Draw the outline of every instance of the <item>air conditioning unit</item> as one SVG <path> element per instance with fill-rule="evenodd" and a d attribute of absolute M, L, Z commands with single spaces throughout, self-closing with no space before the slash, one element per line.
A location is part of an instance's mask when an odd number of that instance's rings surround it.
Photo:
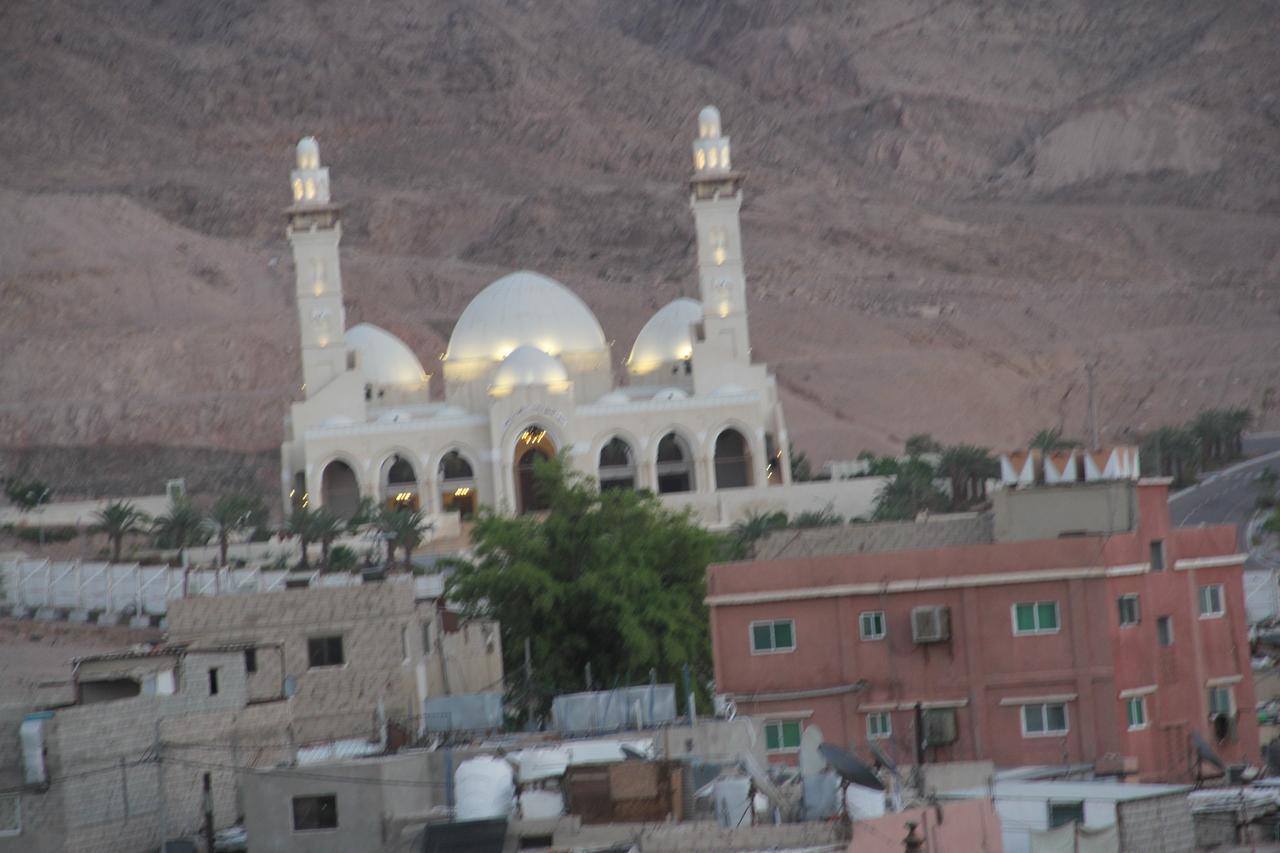
<path fill-rule="evenodd" d="M 713 698 L 713 705 L 714 713 L 717 718 L 728 720 L 733 720 L 736 716 L 736 704 L 730 695 L 724 694 L 716 694 Z"/>
<path fill-rule="evenodd" d="M 941 642 L 950 639 L 949 607 L 933 606 L 931 607 L 917 607 L 912 609 L 911 618 L 913 641 L 918 644 Z"/>
<path fill-rule="evenodd" d="M 942 709 L 928 709 L 923 712 L 923 724 L 926 742 L 926 746 L 941 746 L 954 743 L 958 737 L 956 709 L 950 708 Z"/>

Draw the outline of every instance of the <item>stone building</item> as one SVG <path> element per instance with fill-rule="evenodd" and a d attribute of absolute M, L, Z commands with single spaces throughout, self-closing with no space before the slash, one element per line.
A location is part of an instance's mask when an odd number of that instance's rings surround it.
<path fill-rule="evenodd" d="M 278 695 L 251 698 L 246 677 L 244 648 L 163 646 L 75 660 L 76 700 L 71 704 L 26 713 L 9 709 L 0 716 L 0 853 L 130 853 L 159 847 L 162 835 L 170 838 L 195 836 L 203 822 L 203 789 L 208 781 L 216 828 L 235 824 L 243 814 L 235 767 L 273 766 L 290 754 L 281 736 L 288 729 L 289 703 Z"/>
<path fill-rule="evenodd" d="M 422 702 L 429 696 L 478 692 L 498 688 L 503 678 L 502 649 L 498 623 L 486 619 L 462 622 L 442 605 L 439 589 L 417 591 L 438 579 L 397 576 L 356 586 L 291 589 L 276 592 L 181 599 L 171 602 L 168 614 L 169 637 L 175 642 L 244 644 L 249 695 L 255 698 L 282 692 L 294 698 L 293 735 L 299 743 L 365 735 L 372 730 L 379 707 L 389 720 L 417 729 L 422 723 Z"/>
<path fill-rule="evenodd" d="M 390 333 L 369 323 L 346 327 L 340 264 L 341 216 L 314 138 L 298 143 L 287 232 L 293 248 L 302 359 L 302 398 L 291 407 L 281 452 L 284 499 L 351 513 L 361 498 L 443 512 L 469 513 L 482 503 L 514 513 L 540 508 L 532 474 L 534 461 L 566 451 L 572 466 L 597 478 L 602 488 L 648 488 L 676 507 L 691 507 L 707 524 L 730 524 L 753 510 L 796 512 L 828 508 L 848 517 L 868 514 L 881 481 L 874 478 L 836 482 L 792 484 L 788 434 L 773 375 L 751 357 L 740 211 L 743 175 L 731 167 L 730 144 L 714 106 L 700 113 L 689 196 L 697 234 L 698 299 L 679 298 L 657 311 L 638 334 L 620 376 L 615 378 L 609 338 L 588 306 L 564 285 L 531 271 L 513 272 L 481 290 L 458 318 L 442 360 L 444 399 L 432 399 L 427 373 L 415 352 Z"/>

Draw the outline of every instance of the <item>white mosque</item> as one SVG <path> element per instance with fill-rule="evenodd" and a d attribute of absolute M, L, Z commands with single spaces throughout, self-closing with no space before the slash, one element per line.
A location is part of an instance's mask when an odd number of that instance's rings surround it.
<path fill-rule="evenodd" d="M 563 284 L 529 270 L 510 273 L 484 288 L 459 316 L 443 359 L 444 399 L 432 399 L 426 371 L 412 349 L 375 324 L 345 325 L 339 251 L 341 220 L 313 137 L 298 142 L 287 231 L 293 249 L 303 368 L 303 399 L 292 404 L 281 451 L 284 500 L 351 513 L 362 497 L 442 513 L 470 514 L 482 503 L 516 514 L 541 508 L 532 475 L 534 460 L 564 452 L 573 466 L 597 478 L 601 488 L 650 489 L 671 505 L 691 507 L 709 526 L 730 524 L 752 511 L 831 509 L 849 517 L 868 513 L 877 483 L 863 480 L 792 484 L 788 453 L 788 434 L 772 374 L 751 358 L 739 214 L 743 177 L 731 167 L 730 146 L 714 106 L 699 114 L 690 200 L 696 226 L 700 300 L 679 298 L 660 309 L 644 324 L 629 353 L 623 375 L 615 378 L 608 339 L 590 308 Z"/>

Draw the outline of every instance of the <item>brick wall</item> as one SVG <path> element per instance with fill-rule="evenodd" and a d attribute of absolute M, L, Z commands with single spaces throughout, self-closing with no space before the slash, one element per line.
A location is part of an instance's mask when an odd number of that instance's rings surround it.
<path fill-rule="evenodd" d="M 1117 805 L 1118 822 L 1120 830 L 1120 845 L 1122 850 L 1158 850 L 1164 853 L 1192 853 L 1196 848 L 1195 825 L 1185 792 L 1166 796 L 1123 802 Z"/>

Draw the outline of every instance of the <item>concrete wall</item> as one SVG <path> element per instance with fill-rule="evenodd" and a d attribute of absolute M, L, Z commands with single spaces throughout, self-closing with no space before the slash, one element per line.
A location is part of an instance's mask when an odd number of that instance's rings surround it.
<path fill-rule="evenodd" d="M 1103 481 L 1091 483 L 1076 483 L 1030 488 L 1003 488 L 992 493 L 996 541 L 1009 542 L 1055 538 L 1064 533 L 1108 534 L 1133 530 L 1137 525 L 1137 504 L 1133 484 L 1128 481 Z"/>
<path fill-rule="evenodd" d="M 715 719 L 699 719 L 693 727 L 678 722 L 655 731 L 655 748 L 660 757 L 675 759 L 690 755 L 709 761 L 732 760 L 742 753 L 752 754 L 762 765 L 766 763 L 765 744 L 762 721 L 745 717 L 740 717 L 730 721 Z"/>
<path fill-rule="evenodd" d="M 912 809 L 870 820 L 859 821 L 853 825 L 849 853 L 900 853 L 904 849 L 902 840 L 908 836 L 907 822 L 916 823 L 916 835 L 925 840 L 924 853 L 951 853 L 958 850 L 967 853 L 1013 853 L 1003 845 L 1000 820 L 990 799 L 943 803 L 935 808 Z"/>
<path fill-rule="evenodd" d="M 645 853 L 690 853 L 708 851 L 738 851 L 820 847 L 844 842 L 842 827 L 834 823 L 812 823 L 734 828 L 722 828 L 711 822 L 660 823 L 656 824 L 620 823 L 591 826 L 568 820 L 562 822 L 553 837 L 553 846 L 559 849 L 629 842 L 638 844 Z"/>
<path fill-rule="evenodd" d="M 798 482 L 785 486 L 766 486 L 725 490 L 707 493 L 690 493 L 662 495 L 663 501 L 673 508 L 691 508 L 701 522 L 711 528 L 727 527 L 754 513 L 785 512 L 790 518 L 807 511 L 818 512 L 828 509 L 846 519 L 869 518 L 874 509 L 875 498 L 889 478 L 869 477 L 849 480 Z"/>
<path fill-rule="evenodd" d="M 931 750 L 931 761 L 991 759 L 1000 767 L 1032 763 L 1091 762 L 1108 753 L 1137 756 L 1144 781 L 1183 781 L 1186 777 L 1185 745 L 1192 730 L 1209 736 L 1207 687 L 1212 679 L 1231 679 L 1237 708 L 1252 709 L 1254 700 L 1239 560 L 1234 560 L 1235 528 L 1170 529 L 1165 486 L 1138 486 L 1141 522 L 1137 530 L 1108 537 L 1077 537 L 905 551 L 766 560 L 710 567 L 708 585 L 717 691 L 735 695 L 740 713 L 768 719 L 798 719 L 820 727 L 829 740 L 866 750 L 868 715 L 888 712 L 894 735 L 880 744 L 902 758 L 913 754 L 913 706 L 917 701 L 954 707 L 959 741 Z M 1068 705 L 1068 730 L 1064 735 L 1027 736 L 1022 733 L 1022 705 L 1057 700 Z M 1057 601 L 1059 628 L 1042 634 L 1014 634 L 1012 611 L 1015 603 Z M 776 619 L 793 619 L 795 649 L 780 653 L 752 654 L 751 624 Z M 949 608 L 951 640 L 919 645 L 912 639 L 911 610 L 927 605 Z M 1256 718 L 1242 713 L 1235 738 L 1216 746 L 1227 762 L 1255 761 L 1258 747 Z M 1147 728 L 1127 729 L 1123 691 L 1150 689 Z M 1219 618 L 1200 618 L 1197 607 L 1198 586 L 1222 583 L 1227 613 Z M 1117 596 L 1138 592 L 1144 621 L 1135 627 L 1118 625 Z M 884 611 L 888 634 L 881 640 L 862 640 L 858 632 L 861 612 Z M 1161 648 L 1156 641 L 1155 616 L 1164 614 L 1174 618 L 1175 645 Z M 1166 542 L 1166 571 L 1152 572 L 1146 560 L 1151 540 Z M 780 753 L 776 758 L 793 762 L 794 754 Z"/>
<path fill-rule="evenodd" d="M 1156 850 L 1166 853 L 1190 853 L 1196 849 L 1195 823 L 1185 793 L 1125 802 L 1117 805 L 1121 851 Z"/>

